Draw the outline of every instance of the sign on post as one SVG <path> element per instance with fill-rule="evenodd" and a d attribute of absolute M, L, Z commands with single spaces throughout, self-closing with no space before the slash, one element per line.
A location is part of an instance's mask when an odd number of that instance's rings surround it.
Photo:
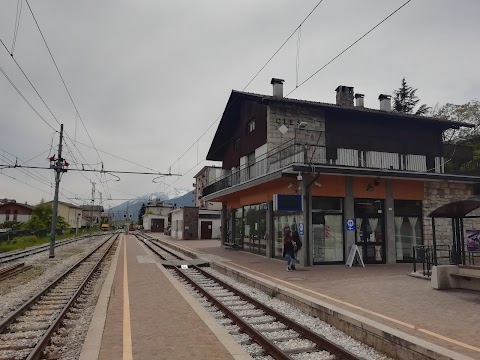
<path fill-rule="evenodd" d="M 347 231 L 354 231 L 355 229 L 355 221 L 352 219 L 347 219 L 346 222 L 346 227 Z"/>
<path fill-rule="evenodd" d="M 358 262 L 358 263 L 362 265 L 362 267 L 365 267 L 360 250 L 357 245 L 353 245 L 351 248 L 346 264 L 346 265 L 350 267 L 352 266 L 355 259 L 356 258 Z"/>
<path fill-rule="evenodd" d="M 302 235 L 303 237 L 304 233 L 304 223 L 298 223 L 298 231 L 299 235 Z"/>

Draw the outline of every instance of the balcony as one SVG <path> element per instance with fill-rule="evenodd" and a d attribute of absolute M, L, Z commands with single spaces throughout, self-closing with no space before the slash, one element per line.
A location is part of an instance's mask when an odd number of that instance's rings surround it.
<path fill-rule="evenodd" d="M 216 180 L 204 188 L 203 195 L 205 196 L 238 185 L 267 174 L 275 172 L 293 165 L 323 165 L 340 168 L 356 168 L 413 172 L 476 176 L 480 176 L 480 161 L 469 161 L 460 166 L 454 161 L 444 161 L 444 157 L 439 157 L 411 154 L 407 154 L 373 151 L 366 151 L 344 148 L 328 148 L 324 146 L 297 144 L 291 144 L 278 151 L 266 155 L 252 164 L 243 166 Z"/>

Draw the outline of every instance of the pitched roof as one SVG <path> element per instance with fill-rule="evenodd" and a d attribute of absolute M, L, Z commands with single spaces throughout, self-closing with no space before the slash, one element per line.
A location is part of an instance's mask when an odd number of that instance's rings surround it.
<path fill-rule="evenodd" d="M 14 201 L 9 201 L 11 202 L 0 203 L 0 207 L 11 205 L 15 205 L 26 208 L 32 210 L 34 207 L 30 205 L 16 202 Z"/>
<path fill-rule="evenodd" d="M 62 204 L 70 208 L 82 209 L 81 208 L 81 207 L 77 205 L 65 202 L 59 201 L 57 202 L 60 204 Z M 51 201 L 45 202 L 45 204 L 49 204 L 52 203 L 53 205 L 53 200 Z"/>
<path fill-rule="evenodd" d="M 277 103 L 291 104 L 308 107 L 316 107 L 320 109 L 328 109 L 335 112 L 348 113 L 352 115 L 368 113 L 378 117 L 395 120 L 405 119 L 425 124 L 442 127 L 445 129 L 465 127 L 473 127 L 473 125 L 468 123 L 411 114 L 393 111 L 386 111 L 362 107 L 349 106 L 304 100 L 286 98 L 282 98 L 266 95 L 232 90 L 216 132 L 207 155 L 207 160 L 218 161 L 223 160 L 223 155 L 225 148 L 229 146 L 229 141 L 239 121 L 230 115 L 235 114 L 235 110 L 239 111 L 239 106 L 243 101 L 248 100 L 266 104 Z"/>

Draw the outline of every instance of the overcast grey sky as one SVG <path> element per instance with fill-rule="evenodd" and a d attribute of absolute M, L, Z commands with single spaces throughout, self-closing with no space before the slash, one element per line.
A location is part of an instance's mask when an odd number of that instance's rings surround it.
<path fill-rule="evenodd" d="M 174 163 L 222 112 L 232 89 L 241 90 L 266 61 L 317 4 L 318 0 L 289 1 L 283 0 L 202 1 L 116 0 L 91 1 L 28 0 L 31 6 L 85 124 L 97 148 L 158 171 L 184 173 L 205 157 L 217 126 L 213 126 L 201 141 L 178 162 Z M 366 107 L 378 108 L 378 95 L 397 89 L 403 76 L 417 89 L 420 99 L 429 105 L 448 102 L 463 103 L 478 97 L 480 89 L 480 72 L 477 65 L 480 52 L 478 48 L 480 4 L 478 0 L 414 0 L 341 57 L 294 92 L 290 97 L 334 103 L 336 85 L 347 85 L 364 94 Z M 27 6 L 22 0 L 23 7 L 13 56 L 28 76 L 68 134 L 67 144 L 79 163 L 98 164 L 102 159 L 106 170 L 149 171 L 100 151 L 101 160 L 93 150 L 78 143 L 73 147 L 73 140 L 92 145 L 61 82 Z M 324 0 L 301 28 L 299 82 L 306 78 L 404 2 L 404 0 Z M 22 162 L 42 154 L 28 163 L 33 166 L 49 166 L 46 157 L 56 149 L 51 144 L 54 133 L 27 105 L 0 73 L 0 163 L 17 156 Z M 165 190 L 172 196 L 192 189 L 192 176 L 207 163 L 203 162 L 181 178 L 165 178 L 169 186 L 152 183 L 153 176 L 120 175 L 121 181 L 115 182 L 112 176 L 68 171 L 62 178 L 61 200 L 82 203 L 68 198 L 89 199 L 93 180 L 104 198 L 121 199 Z M 40 170 L 26 174 L 17 169 L 0 170 L 0 196 L 32 204 L 53 198 L 53 171 Z M 270 78 L 285 78 L 285 94 L 295 87 L 296 78 L 297 34 L 245 91 L 271 94 Z M 29 85 L 6 50 L 0 46 L 0 66 L 46 121 L 58 130 L 58 124 Z M 0 38 L 11 51 L 18 0 L 1 0 L 0 5 Z M 114 200 L 103 203 L 107 208 L 124 201 Z M 67 153 L 67 161 L 76 163 L 72 155 Z"/>

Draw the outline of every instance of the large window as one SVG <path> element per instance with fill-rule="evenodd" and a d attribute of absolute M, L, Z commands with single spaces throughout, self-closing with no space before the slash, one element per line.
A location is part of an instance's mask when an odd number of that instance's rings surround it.
<path fill-rule="evenodd" d="M 298 224 L 303 222 L 303 213 L 280 211 L 276 211 L 274 214 L 274 253 L 273 251 L 274 257 L 282 258 L 283 253 L 284 231 L 288 226 L 292 232 L 298 229 Z"/>
<path fill-rule="evenodd" d="M 423 244 L 422 219 L 422 201 L 395 200 L 394 205 L 395 238 L 396 248 L 396 259 L 398 262 L 413 261 L 413 248 L 414 246 Z"/>
<path fill-rule="evenodd" d="M 238 245 L 243 248 L 243 230 L 244 232 L 243 225 L 243 208 L 240 208 L 235 210 L 235 215 L 234 242 Z"/>
<path fill-rule="evenodd" d="M 313 263 L 338 262 L 343 262 L 344 258 L 344 245 L 343 222 L 343 199 L 339 198 L 319 197 L 312 197 L 312 219 L 313 241 Z"/>
<path fill-rule="evenodd" d="M 243 208 L 244 223 L 243 230 L 243 247 L 245 251 L 266 255 L 266 207 L 259 205 L 250 205 Z"/>

